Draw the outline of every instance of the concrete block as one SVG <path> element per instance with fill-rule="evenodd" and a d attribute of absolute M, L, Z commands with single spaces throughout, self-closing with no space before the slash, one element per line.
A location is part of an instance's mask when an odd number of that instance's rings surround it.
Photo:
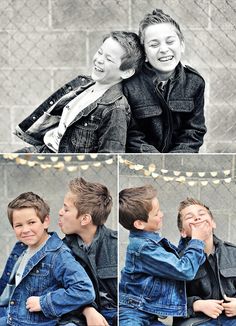
<path fill-rule="evenodd" d="M 139 22 L 143 18 L 146 13 L 150 13 L 154 9 L 159 8 L 172 17 L 179 23 L 181 29 L 196 28 L 207 28 L 208 24 L 208 9 L 209 3 L 203 0 L 197 2 L 192 0 L 185 2 L 178 0 L 166 0 L 163 4 L 163 0 L 132 0 L 132 4 L 131 8 L 132 12 L 132 27 L 138 27 Z"/>
<path fill-rule="evenodd" d="M 11 136 L 10 138 L 11 122 L 11 115 L 10 108 L 8 107 L 0 107 L 0 138 L 1 142 L 9 142 L 10 144 Z"/>
<path fill-rule="evenodd" d="M 227 111 L 232 110 L 234 107 L 235 109 L 236 97 L 235 83 L 236 79 L 236 68 L 231 68 L 227 67 L 229 68 L 217 68 L 213 70 L 210 76 L 211 87 L 210 85 L 210 103 L 212 103 L 212 99 L 214 101 L 214 105 L 218 104 L 226 106 L 227 110 Z"/>
<path fill-rule="evenodd" d="M 224 30 L 235 30 L 235 17 L 236 5 L 234 0 L 224 1 L 220 0 L 216 0 L 212 2 L 210 2 L 211 18 L 211 22 L 212 28 L 214 28 L 218 29 L 219 27 Z"/>
<path fill-rule="evenodd" d="M 217 105 L 214 105 L 210 106 L 209 118 L 208 127 L 208 140 L 211 141 L 216 141 L 214 140 L 219 139 L 222 141 L 226 141 L 230 142 L 236 140 L 235 125 L 236 127 L 236 118 L 235 105 L 233 104 L 227 104 L 229 105 L 224 104 L 220 105 L 221 104 Z M 222 117 L 224 117 L 224 123 L 222 123 Z"/>
<path fill-rule="evenodd" d="M 10 43 L 11 59 L 11 65 L 19 67 L 46 67 L 44 68 L 61 67 L 82 66 L 86 64 L 86 56 L 85 49 L 86 37 L 85 33 L 65 32 L 52 32 L 50 33 L 29 33 L 25 34 L 19 33 L 15 34 Z"/>
<path fill-rule="evenodd" d="M 9 50 L 8 46 L 9 42 L 9 34 L 4 32 L 0 32 L 0 66 L 1 68 L 10 66 L 9 65 Z"/>
<path fill-rule="evenodd" d="M 125 0 L 117 2 L 116 0 L 105 0 L 101 2 L 100 0 L 92 0 L 88 1 L 82 0 L 55 0 L 52 5 L 52 24 L 54 29 L 79 30 L 102 30 L 105 28 L 122 29 L 125 25 L 127 29 L 128 23 L 128 0 Z"/>
<path fill-rule="evenodd" d="M 45 30 L 49 29 L 49 0 L 29 0 L 31 1 L 23 0 L 14 0 L 13 4 L 11 8 L 12 12 L 10 19 L 13 26 L 17 29 L 23 31 L 41 30 Z"/>

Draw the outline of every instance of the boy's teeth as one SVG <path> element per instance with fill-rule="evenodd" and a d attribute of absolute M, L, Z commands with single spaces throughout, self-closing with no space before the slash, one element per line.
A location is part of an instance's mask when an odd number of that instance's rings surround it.
<path fill-rule="evenodd" d="M 163 57 L 158 60 L 160 61 L 168 61 L 172 59 L 173 57 L 174 56 L 170 56 L 166 57 Z"/>

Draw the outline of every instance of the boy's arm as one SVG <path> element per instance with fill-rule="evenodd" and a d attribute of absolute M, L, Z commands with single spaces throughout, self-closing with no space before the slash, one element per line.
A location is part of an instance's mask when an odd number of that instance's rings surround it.
<path fill-rule="evenodd" d="M 52 267 L 53 269 L 52 271 L 54 275 L 56 280 L 62 284 L 62 288 L 50 292 L 45 295 L 40 296 L 40 305 L 43 313 L 48 317 L 58 317 L 76 309 L 91 305 L 95 298 L 94 290 L 92 283 L 89 278 L 82 266 L 76 261 L 69 251 L 61 251 L 57 256 Z"/>
<path fill-rule="evenodd" d="M 130 111 L 126 109 L 125 105 L 122 103 L 116 107 L 105 110 L 102 119 L 101 123 L 98 128 L 97 132 L 98 136 L 98 152 L 103 153 L 124 153 L 126 144 L 127 132 L 128 123 L 130 119 Z"/>
<path fill-rule="evenodd" d="M 183 120 L 183 125 L 177 136 L 175 137 L 173 145 L 169 152 L 176 153 L 180 152 L 193 153 L 198 152 L 200 147 L 203 143 L 203 138 L 206 132 L 205 120 L 204 115 L 204 96 L 205 84 L 203 80 L 200 86 L 196 96 L 194 100 L 194 107 L 192 111 L 185 116 L 189 117 L 184 121 Z"/>

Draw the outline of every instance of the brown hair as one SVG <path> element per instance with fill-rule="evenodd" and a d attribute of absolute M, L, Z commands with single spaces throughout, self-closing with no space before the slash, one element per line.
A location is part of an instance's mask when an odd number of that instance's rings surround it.
<path fill-rule="evenodd" d="M 210 210 L 207 206 L 200 201 L 196 199 L 187 197 L 186 199 L 180 202 L 178 210 L 177 223 L 177 225 L 180 231 L 182 230 L 182 218 L 181 214 L 182 210 L 189 206 L 194 205 L 198 205 L 203 207 L 206 208 L 210 216 L 213 218 L 212 212 Z"/>
<path fill-rule="evenodd" d="M 74 204 L 78 211 L 78 216 L 82 215 L 87 213 L 91 215 L 92 219 L 94 225 L 101 225 L 105 223 L 111 211 L 112 205 L 112 198 L 109 191 L 106 186 L 99 183 L 86 182 L 83 178 L 75 178 L 69 182 L 69 188 L 72 193 L 77 196 Z"/>
<path fill-rule="evenodd" d="M 135 71 L 136 72 L 140 70 L 144 62 L 145 58 L 143 46 L 141 45 L 139 37 L 136 33 L 123 31 L 114 31 L 104 37 L 103 42 L 108 38 L 110 37 L 117 41 L 123 48 L 125 50 L 125 54 L 121 59 L 120 71 L 124 71 L 130 69 L 134 69 Z"/>
<path fill-rule="evenodd" d="M 176 32 L 179 37 L 180 41 L 184 41 L 184 37 L 179 25 L 173 18 L 159 9 L 155 9 L 150 13 L 146 14 L 144 18 L 140 21 L 139 28 L 139 35 L 141 43 L 142 44 L 144 44 L 144 38 L 145 30 L 148 26 L 163 23 L 169 23 L 173 25 L 176 29 Z"/>
<path fill-rule="evenodd" d="M 50 209 L 48 205 L 41 197 L 36 194 L 32 192 L 26 192 L 21 194 L 16 198 L 9 203 L 7 209 L 8 218 L 10 222 L 10 223 L 13 227 L 13 213 L 15 210 L 19 210 L 25 208 L 33 208 L 43 224 L 45 218 L 49 215 Z"/>
<path fill-rule="evenodd" d="M 119 223 L 125 228 L 129 230 L 135 230 L 134 223 L 135 220 L 142 220 L 147 222 L 149 213 L 152 209 L 152 201 L 157 195 L 157 191 L 150 185 L 146 185 L 140 187 L 123 189 L 119 194 Z"/>

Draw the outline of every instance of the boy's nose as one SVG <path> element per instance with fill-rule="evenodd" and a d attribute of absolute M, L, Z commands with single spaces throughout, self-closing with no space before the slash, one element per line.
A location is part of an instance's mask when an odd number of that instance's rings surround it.
<path fill-rule="evenodd" d="M 168 47 L 167 44 L 163 43 L 161 44 L 160 44 L 159 48 L 159 52 L 164 53 L 166 53 L 168 51 Z"/>
<path fill-rule="evenodd" d="M 63 215 L 63 211 L 64 211 L 62 207 L 59 211 L 59 216 L 62 216 Z"/>

